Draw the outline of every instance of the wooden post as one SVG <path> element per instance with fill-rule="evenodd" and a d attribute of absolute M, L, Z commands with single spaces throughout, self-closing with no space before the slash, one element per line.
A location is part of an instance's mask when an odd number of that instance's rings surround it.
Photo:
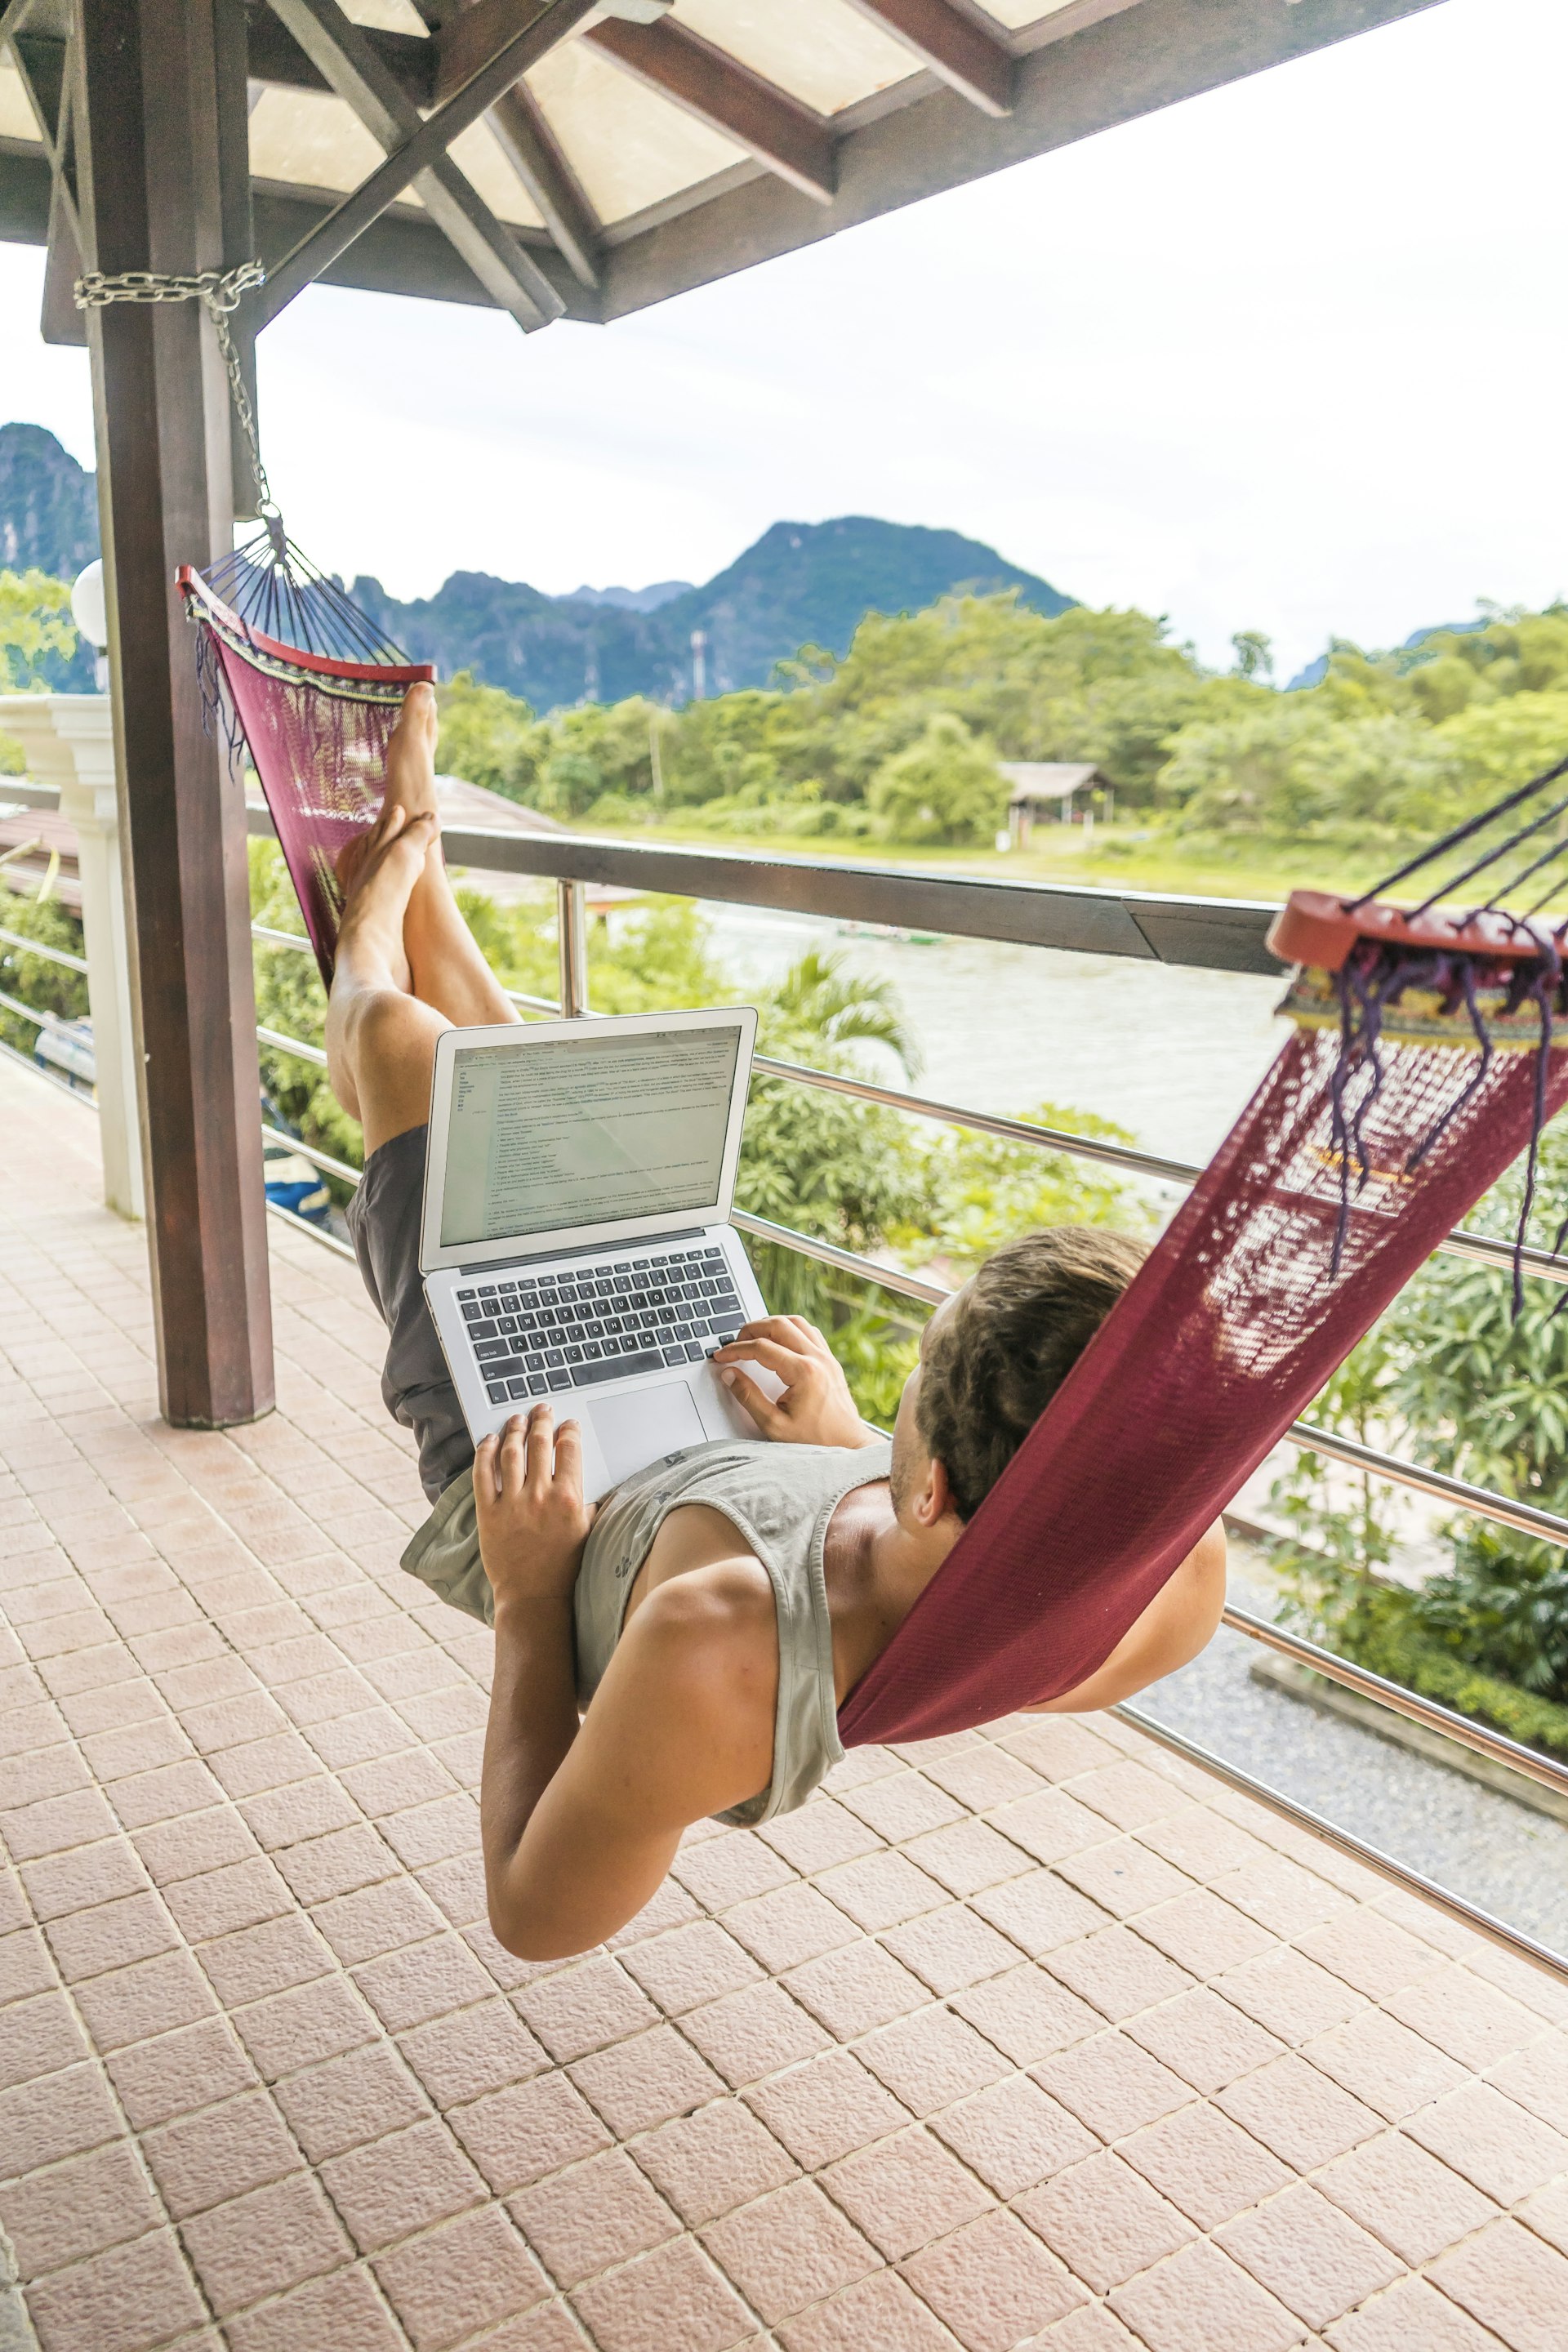
<path fill-rule="evenodd" d="M 89 320 L 118 774 L 128 853 L 153 1297 L 163 1413 L 177 1426 L 222 1426 L 251 1420 L 273 1406 L 273 1375 L 243 798 L 203 723 L 192 641 L 173 583 L 178 563 L 206 564 L 233 543 L 228 391 L 210 321 L 198 302 L 97 308 Z M 216 0 L 74 0 L 80 218 L 86 267 L 106 272 L 190 273 L 225 264 Z"/>

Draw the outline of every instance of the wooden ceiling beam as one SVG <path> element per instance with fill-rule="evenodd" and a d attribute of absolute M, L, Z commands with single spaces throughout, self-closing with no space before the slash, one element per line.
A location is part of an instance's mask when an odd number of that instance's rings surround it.
<path fill-rule="evenodd" d="M 514 174 L 538 208 L 550 238 L 580 285 L 596 289 L 601 278 L 602 225 L 528 84 L 521 78 L 490 108 L 485 119 Z M 511 0 L 500 10 L 481 0 L 414 0 L 433 36 L 430 45 L 437 60 L 435 85 L 438 99 L 448 100 L 515 28 L 539 21 L 538 0 Z"/>
<path fill-rule="evenodd" d="M 858 12 L 895 37 L 946 84 L 983 111 L 995 118 L 1013 111 L 1017 61 L 1003 41 L 950 0 L 849 0 Z"/>
<path fill-rule="evenodd" d="M 563 298 L 510 233 L 496 222 L 447 153 L 451 144 L 590 11 L 595 0 L 549 0 L 511 30 L 455 94 L 424 120 L 403 100 L 334 0 L 272 0 L 295 37 L 387 149 L 385 161 L 270 271 L 262 303 L 268 320 L 327 268 L 411 184 L 479 280 L 525 329 L 562 314 Z M 498 274 L 510 288 L 500 296 L 493 292 Z M 367 121 L 370 113 L 383 121 L 386 137 Z"/>
<path fill-rule="evenodd" d="M 537 207 L 553 243 L 581 285 L 596 289 L 602 277 L 602 227 L 527 83 L 521 81 L 494 103 L 486 120 L 507 161 Z"/>
<path fill-rule="evenodd" d="M 821 204 L 831 203 L 837 185 L 834 134 L 826 120 L 670 19 L 648 26 L 612 19 L 595 25 L 584 37 L 629 72 L 737 143 L 792 186 Z"/>
<path fill-rule="evenodd" d="M 528 332 L 548 323 L 562 313 L 561 299 L 538 266 L 483 203 L 445 149 L 457 131 L 456 125 L 420 167 L 406 173 L 384 199 L 388 203 L 411 179 L 427 211 L 495 300 Z M 429 131 L 377 54 L 333 0 L 272 0 L 278 14 L 317 69 L 392 158 Z M 270 279 L 264 298 L 268 320 L 308 281 L 297 254 Z"/>
<path fill-rule="evenodd" d="M 432 37 L 437 57 L 436 101 L 444 103 L 509 39 L 536 25 L 547 12 L 543 0 L 462 0 L 437 27 Z"/>
<path fill-rule="evenodd" d="M 72 148 L 72 92 L 67 42 L 18 30 L 8 42 L 13 64 L 35 120 L 50 177 L 46 270 L 41 306 L 40 332 L 47 344 L 87 347 L 86 315 L 76 309 L 73 290 L 82 270 Z"/>
<path fill-rule="evenodd" d="M 253 4 L 246 6 L 249 78 L 261 85 L 329 91 L 332 86 L 268 5 Z M 434 103 L 436 63 L 435 44 L 420 36 L 389 32 L 374 26 L 360 26 L 360 32 L 367 47 L 374 50 L 405 96 L 417 109 L 427 109 Z"/>

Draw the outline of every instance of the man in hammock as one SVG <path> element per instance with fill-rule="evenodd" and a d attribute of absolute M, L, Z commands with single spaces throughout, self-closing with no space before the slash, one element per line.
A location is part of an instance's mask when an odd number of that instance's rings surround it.
<path fill-rule="evenodd" d="M 595 1504 L 584 1493 L 578 1426 L 538 1402 L 474 1450 L 424 1297 L 417 1247 L 435 1041 L 444 1027 L 517 1019 L 452 898 L 442 856 L 434 783 L 436 704 L 429 687 L 413 688 L 391 742 L 383 816 L 344 860 L 346 898 L 327 1022 L 328 1066 L 340 1102 L 363 1123 L 366 1169 L 349 1216 L 362 1270 L 390 1329 L 384 1392 L 394 1416 L 416 1432 L 431 1514 L 404 1553 L 404 1567 L 496 1629 L 495 1667 L 482 1775 L 481 1826 L 491 1926 L 510 1950 L 537 1961 L 581 1952 L 616 1932 L 653 1896 L 688 1826 L 710 1814 L 749 1824 L 801 1804 L 840 1757 L 837 1709 L 885 1648 L 1142 1261 L 1142 1246 L 1107 1230 L 1062 1227 L 1008 1244 L 927 1326 L 889 1444 L 862 1423 L 824 1336 L 800 1317 L 751 1323 L 715 1360 L 761 1433 L 756 1442 L 718 1441 L 659 1461 Z M 1092 1674 L 1045 1711 L 1080 1712 L 1117 1702 L 1193 1658 L 1213 1633 L 1224 1600 L 1225 1546 L 1216 1524 Z M 776 1374 L 783 1390 L 772 1402 L 743 1369 L 749 1363 Z"/>

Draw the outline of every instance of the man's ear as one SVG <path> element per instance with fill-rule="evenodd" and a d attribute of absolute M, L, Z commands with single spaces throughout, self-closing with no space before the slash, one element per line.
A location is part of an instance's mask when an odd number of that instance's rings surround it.
<path fill-rule="evenodd" d="M 934 1528 L 950 1516 L 958 1517 L 945 1465 L 934 1456 L 930 1462 L 927 1481 L 917 1506 L 917 1516 L 922 1527 Z"/>

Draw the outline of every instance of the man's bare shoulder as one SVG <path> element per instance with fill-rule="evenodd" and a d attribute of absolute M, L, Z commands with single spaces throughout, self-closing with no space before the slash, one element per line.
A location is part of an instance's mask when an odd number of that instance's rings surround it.
<path fill-rule="evenodd" d="M 767 1785 L 772 1769 L 778 1680 L 777 1620 L 769 1577 L 755 1557 L 744 1554 L 675 1575 L 655 1587 L 632 1614 L 584 1720 L 582 1736 L 561 1777 L 595 1785 L 602 1801 L 610 1791 L 626 1822 L 676 1828 L 744 1801 Z"/>
<path fill-rule="evenodd" d="M 667 1574 L 641 1599 L 628 1618 L 618 1647 L 637 1657 L 658 1655 L 663 1671 L 710 1686 L 715 1669 L 763 1666 L 776 1679 L 778 1646 L 776 1610 L 770 1576 L 755 1556 L 738 1548 L 730 1555 Z"/>

